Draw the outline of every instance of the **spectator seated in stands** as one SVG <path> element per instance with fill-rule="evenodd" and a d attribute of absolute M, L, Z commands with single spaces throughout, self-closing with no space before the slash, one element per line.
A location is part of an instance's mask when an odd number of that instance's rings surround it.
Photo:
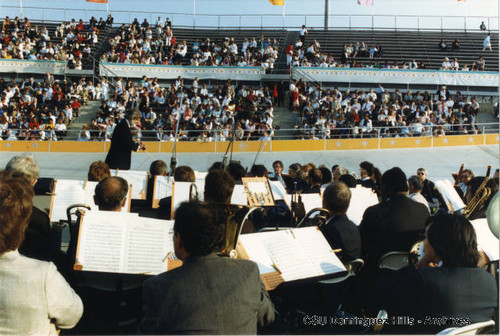
<path fill-rule="evenodd" d="M 177 41 L 169 25 L 164 31 L 162 27 L 154 32 L 149 26 L 144 24 L 140 26 L 134 22 L 128 25 L 122 25 L 117 35 L 110 40 L 111 50 L 104 55 L 102 61 L 108 62 L 132 64 L 184 65 L 201 66 L 258 66 L 268 69 L 274 68 L 274 64 L 278 58 L 278 44 L 276 40 L 266 39 L 262 34 L 258 42 L 254 37 L 250 43 L 247 38 L 243 43 L 240 51 L 233 37 L 227 37 L 220 41 L 214 41 L 207 38 L 201 43 L 196 39 L 190 51 L 186 41 Z"/>
<path fill-rule="evenodd" d="M 2 36 L 0 44 L 0 58 L 10 58 L 34 60 L 45 60 L 68 61 L 68 67 L 77 69 L 82 67 L 82 62 L 84 57 L 89 58 L 93 46 L 98 43 L 99 29 L 95 18 L 85 31 L 85 25 L 81 19 L 77 25 L 73 19 L 71 23 L 64 22 L 55 29 L 54 40 L 52 41 L 47 27 L 32 26 L 28 19 L 21 20 L 18 18 L 11 20 L 6 18 L 3 25 Z"/>

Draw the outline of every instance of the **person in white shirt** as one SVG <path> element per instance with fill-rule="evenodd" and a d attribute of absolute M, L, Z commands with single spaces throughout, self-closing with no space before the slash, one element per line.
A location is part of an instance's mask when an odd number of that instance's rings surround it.
<path fill-rule="evenodd" d="M 452 65 L 451 64 L 448 57 L 445 57 L 445 59 L 442 63 L 441 68 L 441 70 L 451 70 Z"/>
<path fill-rule="evenodd" d="M 304 43 L 305 39 L 306 35 L 307 37 L 308 32 L 305 25 L 302 25 L 302 26 L 299 32 L 299 37 L 302 43 Z"/>
<path fill-rule="evenodd" d="M 428 202 L 425 198 L 421 193 L 421 192 L 423 188 L 423 182 L 418 176 L 414 175 L 408 179 L 409 193 L 408 197 L 414 201 L 423 204 L 427 209 L 430 215 L 430 208 Z"/>
<path fill-rule="evenodd" d="M 491 51 L 492 51 L 491 40 L 491 33 L 488 33 L 488 34 L 485 38 L 483 42 L 483 50 L 484 52 L 487 48 Z"/>

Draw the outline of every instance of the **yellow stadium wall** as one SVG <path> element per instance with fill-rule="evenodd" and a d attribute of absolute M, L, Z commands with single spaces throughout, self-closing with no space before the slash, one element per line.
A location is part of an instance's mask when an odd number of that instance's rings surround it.
<path fill-rule="evenodd" d="M 483 134 L 481 135 L 459 135 L 440 137 L 375 138 L 353 139 L 307 140 L 278 140 L 266 142 L 252 141 L 234 141 L 233 146 L 233 152 L 281 152 L 314 151 L 349 150 L 406 148 L 417 148 L 440 147 L 485 145 L 499 145 L 499 134 Z M 110 142 L 88 142 L 66 141 L 55 142 L 43 141 L 0 141 L 0 151 L 5 152 L 64 152 L 97 153 L 108 152 Z M 176 152 L 181 153 L 222 153 L 226 151 L 229 142 L 182 142 L 177 142 Z M 173 149 L 174 142 L 145 142 L 147 148 L 146 153 L 170 153 Z"/>

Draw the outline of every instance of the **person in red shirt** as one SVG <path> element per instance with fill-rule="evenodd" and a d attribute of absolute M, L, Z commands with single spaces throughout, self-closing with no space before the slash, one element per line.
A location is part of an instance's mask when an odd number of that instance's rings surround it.
<path fill-rule="evenodd" d="M 74 112 L 75 117 L 78 117 L 79 111 L 79 109 L 81 106 L 78 100 L 78 99 L 75 98 L 72 103 L 71 106 L 73 110 L 73 114 Z"/>

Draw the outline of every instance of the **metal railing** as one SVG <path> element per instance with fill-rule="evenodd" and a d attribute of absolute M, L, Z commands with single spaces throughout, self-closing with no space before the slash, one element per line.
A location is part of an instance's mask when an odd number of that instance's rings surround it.
<path fill-rule="evenodd" d="M 276 129 L 272 131 L 270 136 L 257 132 L 251 134 L 245 130 L 235 131 L 235 141 L 296 140 L 362 139 L 403 138 L 436 137 L 458 135 L 483 135 L 499 133 L 498 123 L 480 123 L 476 124 L 433 125 L 369 127 L 358 126 L 346 128 L 330 128 L 322 127 L 306 128 L 296 127 L 292 129 Z M 1 132 L 1 139 L 7 141 L 25 140 L 40 141 L 109 141 L 112 133 L 103 129 L 91 129 L 79 130 L 73 129 L 62 131 L 35 129 L 10 129 Z M 230 141 L 233 136 L 231 130 L 226 129 L 218 130 L 180 130 L 177 137 L 177 141 L 200 142 L 215 142 Z M 142 141 L 174 141 L 174 130 L 142 130 L 134 136 Z"/>
<path fill-rule="evenodd" d="M 159 15 L 163 18 L 169 17 L 176 27 L 181 27 L 217 29 L 241 28 L 254 29 L 296 29 L 302 25 L 312 28 L 324 28 L 325 16 L 321 14 L 288 14 L 284 17 L 279 14 L 245 14 L 241 15 L 235 14 L 197 14 L 189 13 L 110 10 L 109 12 L 115 19 L 115 24 L 131 23 L 135 17 L 140 20 L 147 19 L 153 25 Z M 362 29 L 393 30 L 474 31 L 479 31 L 479 26 L 483 20 L 488 30 L 498 31 L 498 17 L 494 16 L 487 17 L 477 16 L 446 16 L 424 15 L 329 15 L 330 29 Z M 66 8 L 22 7 L 22 17 L 26 16 L 33 20 L 40 20 L 46 22 L 57 22 L 80 18 L 87 21 L 93 16 L 98 18 L 107 16 L 106 10 Z M 2 16 L 19 16 L 21 12 L 19 6 L 2 6 Z"/>

